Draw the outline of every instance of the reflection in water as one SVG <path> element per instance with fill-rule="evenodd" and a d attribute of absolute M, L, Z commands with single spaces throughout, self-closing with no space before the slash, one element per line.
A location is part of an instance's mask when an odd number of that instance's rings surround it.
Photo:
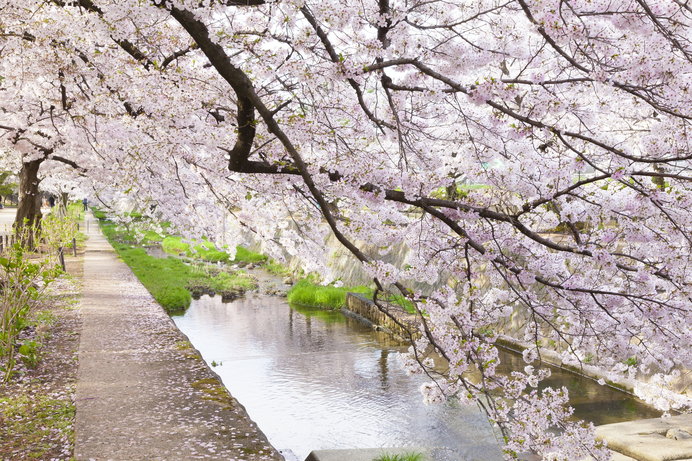
<path fill-rule="evenodd" d="M 290 449 L 302 461 L 311 450 L 337 448 L 365 448 L 395 446 L 442 446 L 456 448 L 449 460 L 501 460 L 495 437 L 485 417 L 474 407 L 452 405 L 424 406 L 419 390 L 420 378 L 406 375 L 399 363 L 395 353 L 406 348 L 383 333 L 376 332 L 337 312 L 302 308 L 291 309 L 282 299 L 259 296 L 249 297 L 226 304 L 221 303 L 219 297 L 211 298 L 204 296 L 182 316 L 174 317 L 176 324 L 185 333 L 207 361 L 223 362 L 215 370 L 234 396 L 243 404 L 273 445 L 282 450 Z"/>
<path fill-rule="evenodd" d="M 423 378 L 406 375 L 395 355 L 407 348 L 384 333 L 376 332 L 339 312 L 299 307 L 290 308 L 283 299 L 255 295 L 223 305 L 220 298 L 201 297 L 183 316 L 174 317 L 174 321 L 208 361 L 222 362 L 221 366 L 214 368 L 233 395 L 243 404 L 274 446 L 296 456 L 287 459 L 304 459 L 311 450 L 337 448 L 365 448 L 395 446 L 446 447 L 455 452 L 446 451 L 449 460 L 498 460 L 502 458 L 494 435 L 485 417 L 474 407 L 463 407 L 452 402 L 443 405 L 425 406 L 418 390 Z M 577 416 L 591 420 L 598 424 L 650 416 L 644 407 L 623 394 L 557 370 L 551 379 L 550 386 L 568 386 L 575 399 Z M 522 357 L 503 355 L 504 366 L 523 368 Z"/>

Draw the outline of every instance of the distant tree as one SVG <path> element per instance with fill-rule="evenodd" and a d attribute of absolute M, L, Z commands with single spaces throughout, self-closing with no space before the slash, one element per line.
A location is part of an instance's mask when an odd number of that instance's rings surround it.
<path fill-rule="evenodd" d="M 0 204 L 4 204 L 6 199 L 17 192 L 17 184 L 10 181 L 13 179 L 14 173 L 10 171 L 2 171 L 0 174 Z"/>

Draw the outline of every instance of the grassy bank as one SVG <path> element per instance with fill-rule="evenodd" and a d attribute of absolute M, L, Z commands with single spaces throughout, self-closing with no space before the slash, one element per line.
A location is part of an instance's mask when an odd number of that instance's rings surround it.
<path fill-rule="evenodd" d="M 372 289 L 366 286 L 346 287 L 323 286 L 304 279 L 295 284 L 287 293 L 288 302 L 306 306 L 334 309 L 338 309 L 345 306 L 347 292 L 354 292 L 372 296 Z"/>
<path fill-rule="evenodd" d="M 353 286 L 339 287 L 332 285 L 320 285 L 314 273 L 309 276 L 301 271 L 297 272 L 263 254 L 252 251 L 242 246 L 237 246 L 235 257 L 231 260 L 229 254 L 205 239 L 186 242 L 179 236 L 158 234 L 150 230 L 139 236 L 105 219 L 105 215 L 100 215 L 102 230 L 116 250 L 159 303 L 170 312 L 185 310 L 191 302 L 191 291 L 199 293 L 211 292 L 229 296 L 257 287 L 253 279 L 240 271 L 232 272 L 216 269 L 200 270 L 200 266 L 190 265 L 177 258 L 162 259 L 150 256 L 138 245 L 138 240 L 144 244 L 159 243 L 166 253 L 177 256 L 183 256 L 194 261 L 258 266 L 275 275 L 283 277 L 304 277 L 288 291 L 287 298 L 290 303 L 305 306 L 332 309 L 338 309 L 345 306 L 347 293 L 352 292 L 361 294 L 372 299 L 374 290 L 367 286 Z M 410 313 L 415 312 L 413 304 L 400 295 L 388 295 L 387 301 L 400 306 Z"/>
<path fill-rule="evenodd" d="M 260 264 L 267 263 L 270 259 L 265 255 L 252 251 L 242 246 L 236 246 L 236 255 L 232 261 L 227 252 L 217 248 L 214 243 L 204 239 L 190 243 L 183 241 L 182 237 L 176 236 L 167 236 L 161 240 L 161 247 L 167 253 L 174 255 L 181 255 L 209 262 L 217 262 L 239 264 L 243 265 L 250 264 Z"/>
<path fill-rule="evenodd" d="M 167 253 L 174 255 L 184 255 L 188 257 L 199 259 L 208 262 L 220 262 L 225 263 L 229 261 L 229 255 L 224 251 L 218 250 L 214 244 L 204 239 L 198 243 L 191 244 L 183 241 L 182 237 L 176 236 L 167 236 L 161 240 L 161 248 Z"/>
<path fill-rule="evenodd" d="M 136 245 L 132 235 L 108 220 L 100 220 L 101 228 L 104 234 L 119 255 L 157 301 L 170 313 L 183 311 L 190 305 L 193 292 L 218 294 L 222 296 L 236 296 L 245 291 L 256 288 L 256 281 L 242 271 L 232 272 L 202 264 L 188 264 L 177 258 L 157 258 L 147 254 L 146 250 Z M 179 241 L 173 238 L 170 245 L 175 246 Z M 222 252 L 205 247 L 210 251 Z"/>
<path fill-rule="evenodd" d="M 363 285 L 357 286 L 337 287 L 332 285 L 322 286 L 309 279 L 303 279 L 297 283 L 288 291 L 287 296 L 289 303 L 294 303 L 299 305 L 332 309 L 339 309 L 346 306 L 346 296 L 348 292 L 361 294 L 369 299 L 373 299 L 374 291 L 372 288 Z M 389 303 L 395 304 L 401 307 L 410 313 L 415 313 L 415 309 L 412 303 L 400 295 L 388 295 L 386 299 Z M 383 298 L 381 293 L 379 299 Z"/>

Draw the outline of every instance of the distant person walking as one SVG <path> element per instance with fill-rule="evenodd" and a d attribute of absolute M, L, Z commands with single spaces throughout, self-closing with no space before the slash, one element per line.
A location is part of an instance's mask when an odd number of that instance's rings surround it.
<path fill-rule="evenodd" d="M 82 200 L 84 211 L 87 211 L 88 207 L 88 200 L 89 199 L 85 198 Z"/>
<path fill-rule="evenodd" d="M 54 196 L 50 195 L 48 199 L 49 205 L 52 209 L 55 205 L 55 200 Z"/>

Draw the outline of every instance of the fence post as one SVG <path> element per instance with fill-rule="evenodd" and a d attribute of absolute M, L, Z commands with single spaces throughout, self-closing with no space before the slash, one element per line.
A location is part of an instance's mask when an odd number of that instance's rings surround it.
<path fill-rule="evenodd" d="M 64 257 L 63 247 L 59 247 L 58 250 L 58 255 L 59 261 L 63 271 L 66 271 L 66 267 Z"/>
<path fill-rule="evenodd" d="M 76 238 L 73 238 L 72 240 L 73 256 L 77 257 L 77 247 Z"/>

